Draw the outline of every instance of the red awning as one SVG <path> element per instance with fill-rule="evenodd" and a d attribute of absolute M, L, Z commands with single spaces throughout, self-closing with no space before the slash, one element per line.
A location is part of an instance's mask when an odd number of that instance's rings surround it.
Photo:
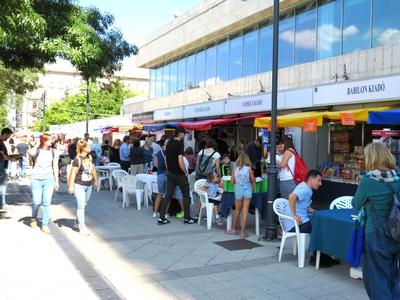
<path fill-rule="evenodd" d="M 185 128 L 185 129 L 192 130 L 202 131 L 209 130 L 214 126 L 224 125 L 227 124 L 243 119 L 258 118 L 266 115 L 264 114 L 256 114 L 252 115 L 249 115 L 236 117 L 232 117 L 216 119 L 205 120 L 192 122 L 177 122 L 177 126 L 181 126 Z"/>

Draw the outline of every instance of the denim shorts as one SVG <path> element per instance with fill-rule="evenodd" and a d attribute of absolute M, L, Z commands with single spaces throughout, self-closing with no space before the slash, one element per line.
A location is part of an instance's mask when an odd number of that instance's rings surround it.
<path fill-rule="evenodd" d="M 166 174 L 157 174 L 157 179 L 158 193 L 161 194 L 165 195 L 166 193 Z"/>
<path fill-rule="evenodd" d="M 236 185 L 235 192 L 235 200 L 251 199 L 252 197 L 252 186 L 250 185 L 246 185 L 240 186 L 242 185 Z"/>

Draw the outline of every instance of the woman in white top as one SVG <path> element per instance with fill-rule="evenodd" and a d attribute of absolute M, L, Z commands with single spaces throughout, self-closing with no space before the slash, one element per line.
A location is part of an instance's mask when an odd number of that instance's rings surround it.
<path fill-rule="evenodd" d="M 51 233 L 48 227 L 50 215 L 50 210 L 53 191 L 59 189 L 58 178 L 58 155 L 55 149 L 51 148 L 52 142 L 52 138 L 50 134 L 45 133 L 40 136 L 40 144 L 37 149 L 31 148 L 28 153 L 33 157 L 35 157 L 35 164 L 32 170 L 31 188 L 32 190 L 32 217 L 30 221 L 30 226 L 34 228 L 37 226 L 37 217 L 40 206 L 43 206 L 42 223 L 41 230 L 45 233 Z"/>
<path fill-rule="evenodd" d="M 287 138 L 282 142 L 278 142 L 278 152 L 283 153 L 281 160 L 277 160 L 277 164 L 281 169 L 279 173 L 280 185 L 279 183 L 280 190 L 280 194 L 282 198 L 288 199 L 288 196 L 292 193 L 296 186 L 293 176 L 295 168 L 295 155 L 292 153 L 296 151 L 291 140 Z"/>

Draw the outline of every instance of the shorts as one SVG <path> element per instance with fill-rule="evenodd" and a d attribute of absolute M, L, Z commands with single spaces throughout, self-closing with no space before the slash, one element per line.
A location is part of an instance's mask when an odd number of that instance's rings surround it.
<path fill-rule="evenodd" d="M 157 179 L 158 193 L 161 194 L 165 195 L 166 193 L 166 174 L 157 174 Z"/>
<path fill-rule="evenodd" d="M 174 196 L 173 198 L 179 200 L 183 200 L 183 195 L 179 187 L 180 186 L 176 186 Z"/>
<path fill-rule="evenodd" d="M 250 185 L 243 186 L 239 185 L 236 185 L 235 192 L 235 200 L 239 200 L 250 199 L 252 198 L 252 186 Z"/>

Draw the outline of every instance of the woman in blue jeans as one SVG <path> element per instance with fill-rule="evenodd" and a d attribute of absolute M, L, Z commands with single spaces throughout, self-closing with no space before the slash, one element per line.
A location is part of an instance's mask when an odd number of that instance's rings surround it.
<path fill-rule="evenodd" d="M 388 219 L 389 214 L 393 204 L 393 193 L 398 193 L 400 190 L 400 171 L 396 166 L 396 162 L 394 157 L 383 143 L 373 143 L 366 146 L 364 150 L 366 168 L 367 172 L 363 178 L 352 201 L 352 206 L 358 210 L 364 207 L 366 211 L 366 219 L 364 248 L 362 265 L 364 284 L 369 298 L 375 300 L 389 300 L 400 299 L 400 274 L 399 269 L 400 243 L 395 241 L 386 235 L 383 229 L 385 223 Z"/>
<path fill-rule="evenodd" d="M 82 140 L 77 141 L 77 156 L 72 163 L 72 167 L 68 183 L 68 192 L 75 195 L 77 202 L 77 216 L 76 223 L 79 227 L 79 232 L 85 235 L 88 235 L 85 222 L 85 208 L 92 192 L 92 185 L 96 190 L 97 186 L 97 176 L 96 169 L 93 163 L 90 155 L 91 149 L 90 145 Z"/>
<path fill-rule="evenodd" d="M 31 188 L 32 192 L 32 217 L 30 221 L 30 226 L 33 228 L 37 227 L 37 217 L 40 206 L 43 206 L 42 223 L 41 230 L 45 233 L 51 233 L 48 227 L 50 215 L 50 210 L 53 191 L 59 189 L 58 178 L 58 156 L 56 153 L 55 149 L 51 148 L 52 142 L 52 138 L 50 134 L 43 133 L 40 138 L 40 143 L 38 148 L 29 150 L 29 154 L 34 158 L 35 163 L 32 172 Z"/>

